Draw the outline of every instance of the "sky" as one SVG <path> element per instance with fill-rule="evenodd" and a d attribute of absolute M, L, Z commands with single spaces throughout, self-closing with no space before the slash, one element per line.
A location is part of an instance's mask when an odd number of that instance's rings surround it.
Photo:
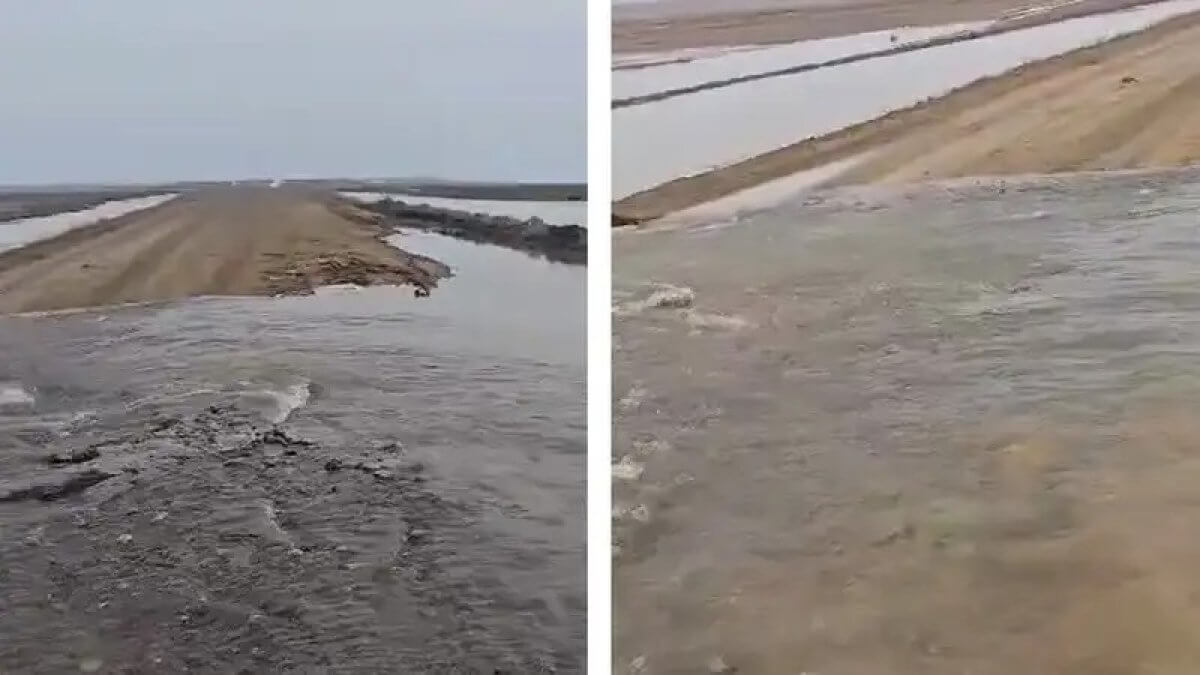
<path fill-rule="evenodd" d="M 258 177 L 426 177 L 498 181 L 584 181 L 586 177 L 586 0 L 171 0 L 61 0 L 53 2 L 0 1 L 0 185 L 72 182 L 141 182 Z"/>

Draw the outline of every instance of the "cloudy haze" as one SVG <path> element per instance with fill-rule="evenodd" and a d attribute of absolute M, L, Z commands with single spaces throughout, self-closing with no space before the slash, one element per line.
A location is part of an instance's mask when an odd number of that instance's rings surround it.
<path fill-rule="evenodd" d="M 152 0 L 34 2 L 0 1 L 0 183 L 144 181 L 262 176 L 427 176 L 487 180 L 584 180 L 586 173 L 586 0 L 446 0 L 410 1 L 218 0 L 167 2 Z"/>

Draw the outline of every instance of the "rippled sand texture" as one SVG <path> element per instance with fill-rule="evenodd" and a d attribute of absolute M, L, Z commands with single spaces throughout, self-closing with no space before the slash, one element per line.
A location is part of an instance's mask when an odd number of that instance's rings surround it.
<path fill-rule="evenodd" d="M 851 674 L 1190 673 L 1200 671 L 1200 582 L 1196 577 L 1200 426 L 1193 411 L 1200 387 L 1200 253 L 1194 232 L 1200 211 L 1200 173 L 1119 176 L 891 190 L 880 188 L 828 192 L 723 226 L 621 233 L 615 238 L 615 635 L 618 672 L 847 673 Z"/>

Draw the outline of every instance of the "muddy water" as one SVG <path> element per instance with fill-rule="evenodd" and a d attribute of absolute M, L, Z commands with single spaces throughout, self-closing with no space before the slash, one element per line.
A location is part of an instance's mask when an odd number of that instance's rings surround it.
<path fill-rule="evenodd" d="M 151 307 L 114 308 L 63 315 L 0 318 L 0 540 L 0 594 L 8 603 L 0 614 L 0 669 L 15 672 L 581 672 L 584 641 L 584 271 L 425 234 L 404 243 L 413 251 L 443 257 L 458 273 L 427 298 L 414 299 L 411 290 L 330 288 L 305 298 L 253 299 L 211 298 Z M 555 280 L 544 287 L 528 282 L 535 277 Z"/>
<path fill-rule="evenodd" d="M 895 193 L 860 189 L 811 195 L 724 227 L 619 233 L 615 239 L 614 498 L 616 654 L 620 672 L 874 673 L 1192 673 L 1200 670 L 1199 546 L 1194 535 L 1200 475 L 1200 270 L 1196 225 L 1200 212 L 1200 173 L 937 187 Z"/>

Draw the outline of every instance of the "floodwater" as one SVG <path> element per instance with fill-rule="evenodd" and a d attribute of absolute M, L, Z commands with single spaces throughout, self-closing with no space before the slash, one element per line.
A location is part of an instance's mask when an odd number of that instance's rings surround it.
<path fill-rule="evenodd" d="M 586 227 L 587 219 L 587 201 L 538 201 L 459 199 L 414 195 L 361 192 L 346 192 L 342 195 L 362 201 L 379 201 L 389 198 L 414 204 L 423 204 L 439 208 L 464 211 L 471 213 L 482 213 L 494 216 L 506 216 L 523 220 L 537 217 L 552 225 L 577 225 Z"/>
<path fill-rule="evenodd" d="M 61 314 L 0 317 L 0 446 L 6 455 L 0 477 L 0 595 L 9 600 L 0 616 L 0 669 L 15 672 L 381 672 L 582 672 L 585 631 L 585 270 L 419 232 L 399 235 L 408 250 L 441 258 L 456 270 L 429 298 L 414 298 L 411 289 L 329 287 L 308 298 L 213 298 Z M 276 422 L 284 435 L 262 435 Z"/>
<path fill-rule="evenodd" d="M 0 252 L 21 247 L 40 240 L 52 238 L 73 229 L 93 224 L 99 221 L 117 217 L 159 205 L 175 197 L 174 193 L 123 200 L 113 200 L 88 209 L 43 216 L 0 222 Z"/>
<path fill-rule="evenodd" d="M 617 672 L 644 674 L 712 672 L 873 674 L 1200 673 L 1200 547 L 1193 533 L 1200 514 L 1200 428 L 1194 408 L 1200 393 L 1200 171 L 957 183 L 900 189 L 858 188 L 811 193 L 727 227 L 620 232 L 614 240 L 614 581 Z"/>
<path fill-rule="evenodd" d="M 924 27 L 905 27 L 749 49 L 739 49 L 689 61 L 635 69 L 616 70 L 613 74 L 613 99 L 622 99 L 676 89 L 758 73 L 764 73 L 807 64 L 816 64 L 845 57 L 925 42 L 931 39 L 984 28 L 992 22 L 983 21 Z"/>
<path fill-rule="evenodd" d="M 613 110 L 613 193 L 618 199 L 678 178 L 725 166 L 804 140 L 873 119 L 988 76 L 1001 74 L 1018 66 L 1139 30 L 1178 15 L 1200 9 L 1200 0 L 1170 0 L 1110 14 L 1088 16 L 972 40 L 791 75 L 775 77 Z"/>

